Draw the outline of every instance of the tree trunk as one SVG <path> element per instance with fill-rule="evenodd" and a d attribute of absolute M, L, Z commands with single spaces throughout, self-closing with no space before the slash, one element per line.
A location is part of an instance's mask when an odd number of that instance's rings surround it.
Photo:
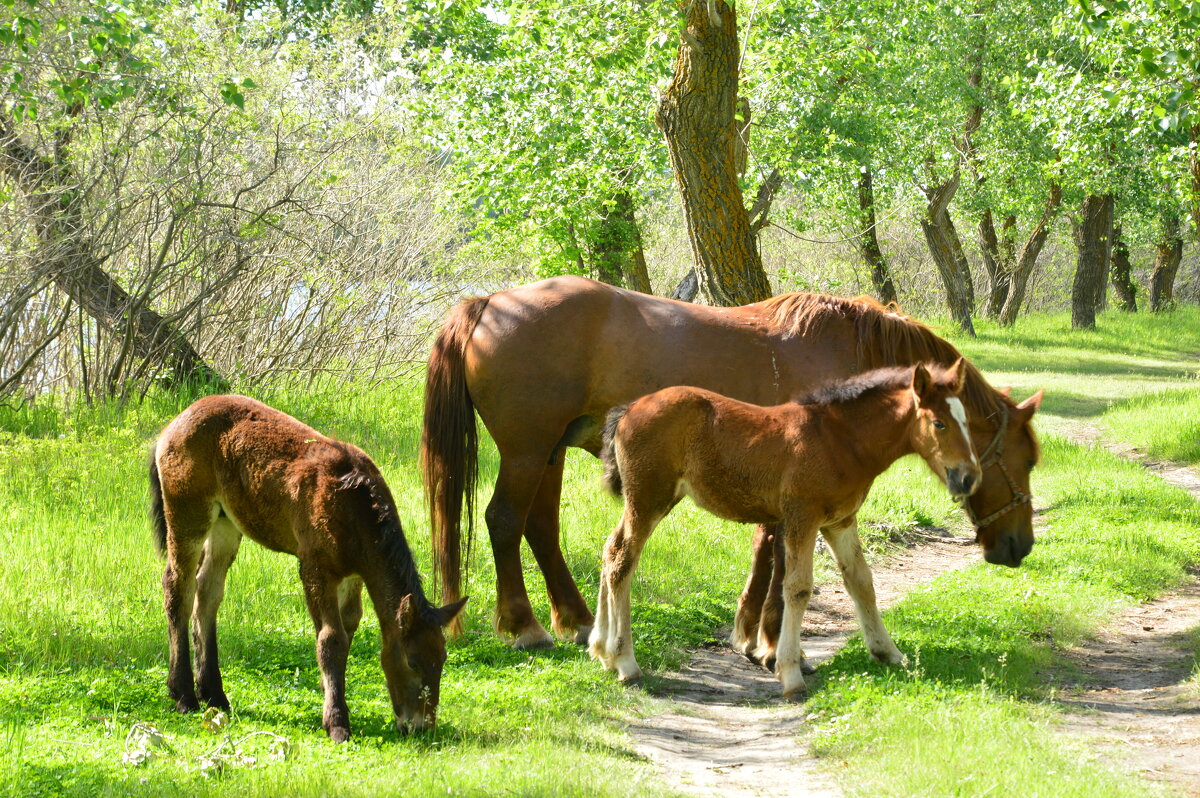
<path fill-rule="evenodd" d="M 871 278 L 875 293 L 884 305 L 898 301 L 894 283 L 887 262 L 882 253 L 877 236 L 877 221 L 873 191 L 873 168 L 869 165 L 863 165 L 860 170 L 858 185 L 859 208 L 860 212 L 859 219 L 863 232 L 855 239 L 859 250 L 871 271 Z"/>
<path fill-rule="evenodd" d="M 1120 309 L 1127 312 L 1136 312 L 1136 290 L 1131 275 L 1131 265 L 1128 248 L 1122 236 L 1122 230 L 1120 225 L 1115 225 L 1113 232 L 1113 246 L 1111 256 L 1111 262 L 1110 281 L 1115 292 L 1121 301 Z"/>
<path fill-rule="evenodd" d="M 611 206 L 601 215 L 593 240 L 592 259 L 601 281 L 615 285 L 621 285 L 643 293 L 652 293 L 639 228 L 636 220 L 632 198 L 628 192 L 621 191 L 614 197 Z"/>
<path fill-rule="evenodd" d="M 999 236 L 995 230 L 993 215 L 990 208 L 986 208 L 978 223 L 979 243 L 988 283 L 985 311 L 986 316 L 994 319 L 998 318 L 1009 293 L 1013 268 L 1015 248 L 1016 218 L 1011 215 L 1005 218 Z"/>
<path fill-rule="evenodd" d="M 1173 307 L 1173 286 L 1181 260 L 1183 243 L 1180 233 L 1180 219 L 1173 215 L 1164 219 L 1164 233 L 1156 245 L 1156 258 L 1151 277 L 1149 304 L 1150 311 L 1156 313 L 1169 310 Z"/>
<path fill-rule="evenodd" d="M 702 294 L 714 305 L 738 305 L 767 299 L 772 292 L 758 250 L 757 231 L 765 221 L 765 208 L 757 227 L 751 223 L 737 178 L 739 127 L 735 115 L 738 106 L 739 60 L 735 10 L 721 0 L 710 0 L 691 3 L 672 78 L 660 99 L 655 118 L 664 135 L 681 194 L 683 208 Z M 770 192 L 764 197 L 769 207 Z"/>
<path fill-rule="evenodd" d="M 157 362 L 166 367 L 172 388 L 188 383 L 207 384 L 218 390 L 227 390 L 227 382 L 205 362 L 181 332 L 146 304 L 143 298 L 132 297 L 105 270 L 90 241 L 82 237 L 85 229 L 82 202 L 72 187 L 76 184 L 66 159 L 66 138 L 60 140 L 53 159 L 40 156 L 0 120 L 0 167 L 21 190 L 30 209 L 39 243 L 35 270 L 47 276 L 106 331 L 125 339 L 131 351 L 148 362 Z M 119 376 L 114 374 L 110 376 L 110 384 Z"/>
<path fill-rule="evenodd" d="M 1077 267 L 1072 288 L 1072 328 L 1077 329 L 1095 329 L 1096 311 L 1105 288 L 1111 252 L 1114 210 L 1114 197 L 1109 194 L 1104 196 L 1090 195 L 1082 203 L 1079 220 L 1074 224 L 1074 239 L 1078 250 Z"/>
<path fill-rule="evenodd" d="M 1200 123 L 1195 123 L 1190 129 L 1190 166 L 1192 197 L 1192 204 L 1191 213 L 1195 235 L 1200 236 Z"/>
<path fill-rule="evenodd" d="M 1028 283 L 1049 233 L 1051 226 L 1059 211 L 1061 204 L 1061 188 L 1057 183 L 1051 184 L 1047 202 L 1040 219 L 1016 258 L 1010 279 L 1008 294 L 999 315 L 999 324 L 1009 327 L 1014 325 L 1024 300 Z"/>
<path fill-rule="evenodd" d="M 974 338 L 975 332 L 971 318 L 974 300 L 970 269 L 959 238 L 948 212 L 948 205 L 958 188 L 960 178 L 956 175 L 951 181 L 924 190 L 929 200 L 926 215 L 920 220 L 932 258 L 942 280 L 952 318 L 962 329 Z"/>

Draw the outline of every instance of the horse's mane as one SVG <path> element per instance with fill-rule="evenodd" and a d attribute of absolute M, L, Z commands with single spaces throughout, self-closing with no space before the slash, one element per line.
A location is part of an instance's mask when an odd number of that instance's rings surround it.
<path fill-rule="evenodd" d="M 366 456 L 339 443 L 353 464 L 351 469 L 340 478 L 340 489 L 360 492 L 368 502 L 375 515 L 380 541 L 380 552 L 392 573 L 397 577 L 399 590 L 413 595 L 418 607 L 423 609 L 428 605 L 414 561 L 404 533 L 392 495 L 377 468 L 371 462 L 360 462 Z"/>
<path fill-rule="evenodd" d="M 905 314 L 893 302 L 886 306 L 869 297 L 850 298 L 808 293 L 792 293 L 777 296 L 760 303 L 772 322 L 790 336 L 811 335 L 831 321 L 840 320 L 855 326 L 858 367 L 863 373 L 890 366 L 909 365 L 921 362 L 950 365 L 962 355 L 954 346 L 937 335 L 926 325 Z M 968 361 L 965 365 L 963 397 L 969 413 L 998 423 L 1000 413 L 1006 409 L 1011 411 L 1015 405 L 1012 400 L 989 385 L 979 370 Z"/>
<path fill-rule="evenodd" d="M 894 366 L 876 369 L 859 374 L 846 379 L 827 383 L 806 394 L 799 395 L 793 400 L 796 404 L 824 406 L 853 401 L 876 391 L 892 391 L 910 385 L 913 368 L 909 366 Z M 926 364 L 935 382 L 944 381 L 947 377 L 945 368 L 932 364 Z"/>

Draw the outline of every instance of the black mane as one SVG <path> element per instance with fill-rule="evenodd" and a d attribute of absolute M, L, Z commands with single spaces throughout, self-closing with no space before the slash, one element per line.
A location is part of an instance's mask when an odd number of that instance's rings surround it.
<path fill-rule="evenodd" d="M 871 370 L 842 380 L 825 384 L 806 394 L 800 395 L 793 399 L 795 404 L 825 406 L 853 401 L 875 391 L 892 391 L 910 385 L 913 373 L 913 366 L 893 366 Z M 945 368 L 931 364 L 925 364 L 935 382 L 945 379 Z"/>
<path fill-rule="evenodd" d="M 344 450 L 353 464 L 352 469 L 342 476 L 340 483 L 342 489 L 362 492 L 374 513 L 378 532 L 380 552 L 403 593 L 412 594 L 419 608 L 426 608 L 428 604 L 412 554 L 403 531 L 393 497 L 377 468 L 364 454 L 351 451 L 348 447 Z"/>

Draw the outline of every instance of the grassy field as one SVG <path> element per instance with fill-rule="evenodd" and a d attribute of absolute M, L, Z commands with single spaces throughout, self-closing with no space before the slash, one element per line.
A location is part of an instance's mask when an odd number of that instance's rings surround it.
<path fill-rule="evenodd" d="M 349 699 L 355 738 L 340 748 L 327 742 L 320 728 L 320 681 L 294 561 L 247 543 L 233 569 L 221 618 L 222 663 L 233 708 L 230 727 L 214 734 L 199 718 L 174 715 L 165 691 L 166 645 L 157 559 L 149 539 L 144 454 L 156 431 L 188 402 L 159 396 L 137 409 L 0 409 L 0 792 L 16 795 L 106 795 L 662 794 L 661 785 L 620 731 L 620 718 L 647 710 L 639 691 L 620 688 L 573 644 L 534 656 L 513 652 L 491 636 L 492 570 L 485 534 L 473 549 L 468 636 L 451 644 L 438 732 L 405 739 L 394 733 L 378 658 L 378 625 L 366 620 L 351 652 Z M 1061 677 L 1055 647 L 1076 640 L 1118 607 L 1170 589 L 1200 557 L 1200 513 L 1194 500 L 1101 451 L 1073 446 L 1058 436 L 1081 419 L 1102 425 L 1115 437 L 1170 452 L 1195 451 L 1196 434 L 1183 417 L 1195 401 L 1200 314 L 1190 308 L 1165 318 L 1103 316 L 1100 333 L 1070 333 L 1065 317 L 1027 319 L 1015 333 L 983 326 L 979 340 L 958 343 L 999 384 L 1013 384 L 1018 397 L 1044 386 L 1044 464 L 1035 471 L 1034 488 L 1046 531 L 1021 570 L 979 566 L 947 576 L 914 593 L 888 614 L 888 624 L 911 663 L 901 670 L 874 666 L 856 642 L 821 670 L 813 682 L 811 725 L 799 729 L 853 795 L 1154 795 L 1154 789 L 1052 739 L 1055 712 L 1044 703 Z M 676 665 L 683 647 L 703 641 L 729 620 L 748 562 L 749 531 L 681 505 L 655 533 L 634 586 L 634 618 L 639 660 L 648 671 Z M 259 397 L 373 454 L 391 484 L 421 571 L 428 574 L 428 532 L 415 464 L 419 427 L 419 386 L 404 384 L 326 394 L 278 394 Z M 597 463 L 575 451 L 568 462 L 563 531 L 568 560 L 586 596 L 595 599 L 599 548 L 619 515 L 619 505 L 599 490 Z M 878 483 L 862 518 L 876 526 L 872 546 L 881 548 L 889 530 L 917 523 L 964 526 L 959 513 L 918 461 L 902 461 Z M 151 724 L 163 734 L 159 755 L 140 765 L 123 763 L 124 753 L 146 747 L 128 736 L 137 723 Z M 540 617 L 548 615 L 537 570 L 529 565 L 526 576 Z M 495 473 L 494 453 L 483 456 L 485 487 Z M 288 754 L 280 759 L 276 736 L 287 740 Z"/>

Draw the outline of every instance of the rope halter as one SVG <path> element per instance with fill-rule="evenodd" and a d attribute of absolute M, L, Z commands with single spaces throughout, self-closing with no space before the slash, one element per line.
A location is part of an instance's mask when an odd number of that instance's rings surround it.
<path fill-rule="evenodd" d="M 961 500 L 963 508 L 978 532 L 1022 504 L 1031 503 L 1032 496 L 1022 492 L 1002 458 L 1004 447 L 1004 438 L 1009 422 L 1009 412 L 1007 407 L 1001 407 L 1001 422 L 993 439 L 979 459 L 981 472 L 994 465 L 999 467 L 1010 487 L 1012 498 L 1004 507 L 981 518 L 977 517 L 969 502 L 969 498 Z"/>

